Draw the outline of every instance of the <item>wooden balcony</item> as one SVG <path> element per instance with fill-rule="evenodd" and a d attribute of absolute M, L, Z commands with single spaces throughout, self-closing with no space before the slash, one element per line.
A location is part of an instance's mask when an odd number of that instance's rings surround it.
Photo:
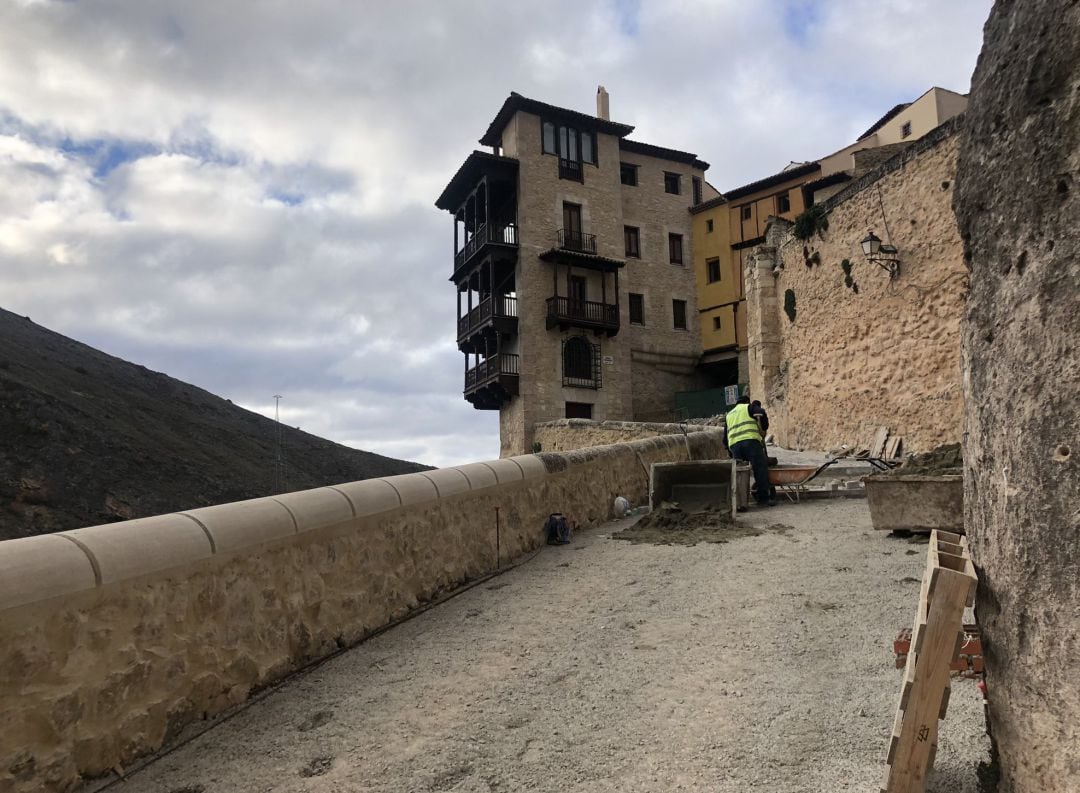
<path fill-rule="evenodd" d="M 460 350 L 467 353 L 479 352 L 478 336 L 490 331 L 497 333 L 516 333 L 518 328 L 517 307 L 517 297 L 510 295 L 493 295 L 485 298 L 464 316 L 458 318 L 458 345 Z"/>
<path fill-rule="evenodd" d="M 466 242 L 462 249 L 455 254 L 454 274 L 451 280 L 457 282 L 472 260 L 478 256 L 493 249 L 497 249 L 508 255 L 515 255 L 519 244 L 519 237 L 516 223 L 494 223 L 481 225 L 477 230 Z"/>
<path fill-rule="evenodd" d="M 483 361 L 465 372 L 465 381 L 464 396 L 476 409 L 497 410 L 518 393 L 519 369 L 519 358 L 517 354 L 499 353 Z"/>
<path fill-rule="evenodd" d="M 588 329 L 606 333 L 609 337 L 617 334 L 620 326 L 619 309 L 617 304 L 589 301 L 574 300 L 568 297 L 556 296 L 547 299 L 546 325 L 548 329 L 556 328 L 565 329 L 572 327 Z"/>

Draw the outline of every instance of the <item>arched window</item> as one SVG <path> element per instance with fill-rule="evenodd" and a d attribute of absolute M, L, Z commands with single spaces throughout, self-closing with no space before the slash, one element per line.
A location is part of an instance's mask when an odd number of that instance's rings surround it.
<path fill-rule="evenodd" d="M 599 355 L 599 347 L 589 342 L 585 336 L 576 336 L 565 340 L 563 344 L 563 385 L 591 388 L 600 388 Z"/>

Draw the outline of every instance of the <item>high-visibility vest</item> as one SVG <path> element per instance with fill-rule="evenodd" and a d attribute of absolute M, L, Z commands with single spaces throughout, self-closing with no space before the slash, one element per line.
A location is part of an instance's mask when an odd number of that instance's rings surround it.
<path fill-rule="evenodd" d="M 741 441 L 752 440 L 760 443 L 762 439 L 760 428 L 755 418 L 749 414 L 749 404 L 737 404 L 725 417 L 728 445 L 731 446 Z"/>

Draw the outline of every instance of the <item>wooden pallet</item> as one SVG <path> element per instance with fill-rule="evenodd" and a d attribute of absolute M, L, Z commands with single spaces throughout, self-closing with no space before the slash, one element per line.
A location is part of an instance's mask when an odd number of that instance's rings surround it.
<path fill-rule="evenodd" d="M 965 536 L 934 529 L 928 548 L 927 562 L 920 593 L 896 716 L 887 754 L 885 783 L 881 789 L 883 793 L 924 793 L 927 774 L 932 767 L 937 746 L 938 720 L 945 717 L 950 691 L 950 667 L 964 641 L 963 616 L 965 607 L 973 605 L 977 579 Z"/>

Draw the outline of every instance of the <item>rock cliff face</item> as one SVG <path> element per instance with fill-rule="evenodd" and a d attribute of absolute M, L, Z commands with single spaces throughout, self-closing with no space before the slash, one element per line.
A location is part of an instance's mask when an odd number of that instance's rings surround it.
<path fill-rule="evenodd" d="M 1080 115 L 1080 4 L 1063 0 L 997 1 L 986 26 L 984 47 L 975 72 L 954 202 L 971 272 L 971 289 L 965 324 L 963 366 L 966 407 L 965 482 L 966 523 L 981 577 L 977 608 L 984 631 L 994 735 L 999 749 L 1003 792 L 1075 791 L 1080 783 L 1080 565 L 1080 471 L 1077 464 L 1080 411 Z"/>
<path fill-rule="evenodd" d="M 275 466 L 277 427 L 273 421 L 188 384 L 109 355 L 36 325 L 31 320 L 0 309 L 0 540 L 41 534 L 280 493 Z M 422 470 L 424 466 L 349 448 L 289 427 L 282 427 L 287 489 L 294 490 Z"/>

